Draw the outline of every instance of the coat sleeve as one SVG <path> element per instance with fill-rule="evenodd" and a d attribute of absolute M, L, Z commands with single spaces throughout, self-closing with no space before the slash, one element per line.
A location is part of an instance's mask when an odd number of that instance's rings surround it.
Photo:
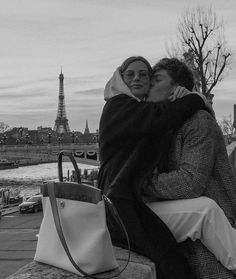
<path fill-rule="evenodd" d="M 125 140 L 133 138 L 137 139 L 148 135 L 157 139 L 170 130 L 179 126 L 189 117 L 195 112 L 200 109 L 205 109 L 205 104 L 201 97 L 195 94 L 190 94 L 174 102 L 165 105 L 159 104 L 140 102 L 140 103 L 133 99 L 124 95 L 115 97 L 109 100 L 105 106 L 101 117 L 99 129 L 102 137 L 104 133 L 109 141 L 113 139 L 125 141 Z"/>
<path fill-rule="evenodd" d="M 182 127 L 183 145 L 182 154 L 179 162 L 178 169 L 172 171 L 168 173 L 161 173 L 153 176 L 152 181 L 155 188 L 155 194 L 158 199 L 182 199 L 195 198 L 201 196 L 207 186 L 207 182 L 212 170 L 214 161 L 214 140 L 212 140 L 214 137 L 213 118 L 207 113 L 203 111 L 199 111 Z"/>

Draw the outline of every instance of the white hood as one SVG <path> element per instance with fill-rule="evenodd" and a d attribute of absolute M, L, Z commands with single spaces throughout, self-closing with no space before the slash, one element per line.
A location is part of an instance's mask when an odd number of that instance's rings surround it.
<path fill-rule="evenodd" d="M 130 90 L 124 82 L 121 76 L 119 68 L 117 68 L 113 75 L 106 85 L 104 91 L 104 97 L 105 101 L 106 101 L 113 97 L 117 95 L 124 94 L 129 96 L 135 99 L 139 102 L 140 102 L 140 99 L 134 96 Z"/>

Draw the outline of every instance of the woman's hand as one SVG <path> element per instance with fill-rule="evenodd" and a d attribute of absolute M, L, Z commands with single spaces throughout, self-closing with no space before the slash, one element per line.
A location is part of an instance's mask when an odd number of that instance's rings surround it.
<path fill-rule="evenodd" d="M 193 92 L 192 92 L 185 88 L 180 86 L 177 86 L 174 91 L 173 93 L 168 99 L 172 102 L 179 98 L 181 98 L 189 94 L 196 94 L 200 96 L 203 100 L 205 104 L 206 107 L 213 117 L 215 117 L 215 113 L 213 109 L 211 104 L 203 94 L 195 91 Z"/>
<path fill-rule="evenodd" d="M 181 86 L 177 86 L 174 90 L 173 94 L 167 98 L 172 102 L 176 100 L 176 99 L 181 98 L 189 94 L 190 94 L 194 93 L 185 88 Z"/>
<path fill-rule="evenodd" d="M 153 102 L 157 103 L 161 102 L 165 102 L 168 100 L 172 102 L 179 98 L 181 98 L 188 94 L 193 93 L 191 92 L 185 88 L 180 86 L 168 86 L 171 88 L 162 89 L 159 91 L 158 91 L 153 87 L 151 87 L 151 88 L 148 95 L 146 99 L 147 102 Z"/>

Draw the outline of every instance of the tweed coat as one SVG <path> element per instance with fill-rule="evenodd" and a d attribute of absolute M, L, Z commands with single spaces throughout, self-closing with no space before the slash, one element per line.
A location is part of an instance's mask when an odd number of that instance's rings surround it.
<path fill-rule="evenodd" d="M 179 130 L 173 140 L 169 154 L 169 161 L 168 172 L 157 175 L 153 175 L 152 181 L 155 188 L 152 194 L 157 199 L 181 199 L 196 198 L 202 196 L 206 196 L 216 201 L 218 205 L 222 208 L 232 226 L 235 226 L 236 216 L 236 179 L 229 161 L 223 136 L 220 128 L 215 120 L 208 112 L 200 110 L 187 120 Z M 236 276 L 224 268 L 204 246 L 198 241 L 194 243 L 188 239 L 181 245 L 185 253 L 189 254 L 189 259 L 198 278 L 208 278 L 215 279 L 236 278 Z"/>

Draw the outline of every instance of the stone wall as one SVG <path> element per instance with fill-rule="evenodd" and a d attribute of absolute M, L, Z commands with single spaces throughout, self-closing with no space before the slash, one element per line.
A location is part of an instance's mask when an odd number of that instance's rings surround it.
<path fill-rule="evenodd" d="M 21 146 L 17 145 L 13 146 L 0 146 L 0 155 L 1 159 L 6 159 L 12 161 L 18 161 L 20 166 L 38 164 L 42 163 L 55 162 L 57 161 L 58 155 L 61 150 L 67 150 L 78 154 L 83 151 L 85 155 L 84 158 L 75 157 L 78 163 L 83 163 L 97 166 L 99 163 L 98 148 L 97 144 L 91 145 L 67 144 L 69 145 L 25 145 Z M 95 160 L 91 160 L 87 154 L 91 153 L 95 152 L 96 156 Z M 69 160 L 65 156 L 65 161 Z"/>

